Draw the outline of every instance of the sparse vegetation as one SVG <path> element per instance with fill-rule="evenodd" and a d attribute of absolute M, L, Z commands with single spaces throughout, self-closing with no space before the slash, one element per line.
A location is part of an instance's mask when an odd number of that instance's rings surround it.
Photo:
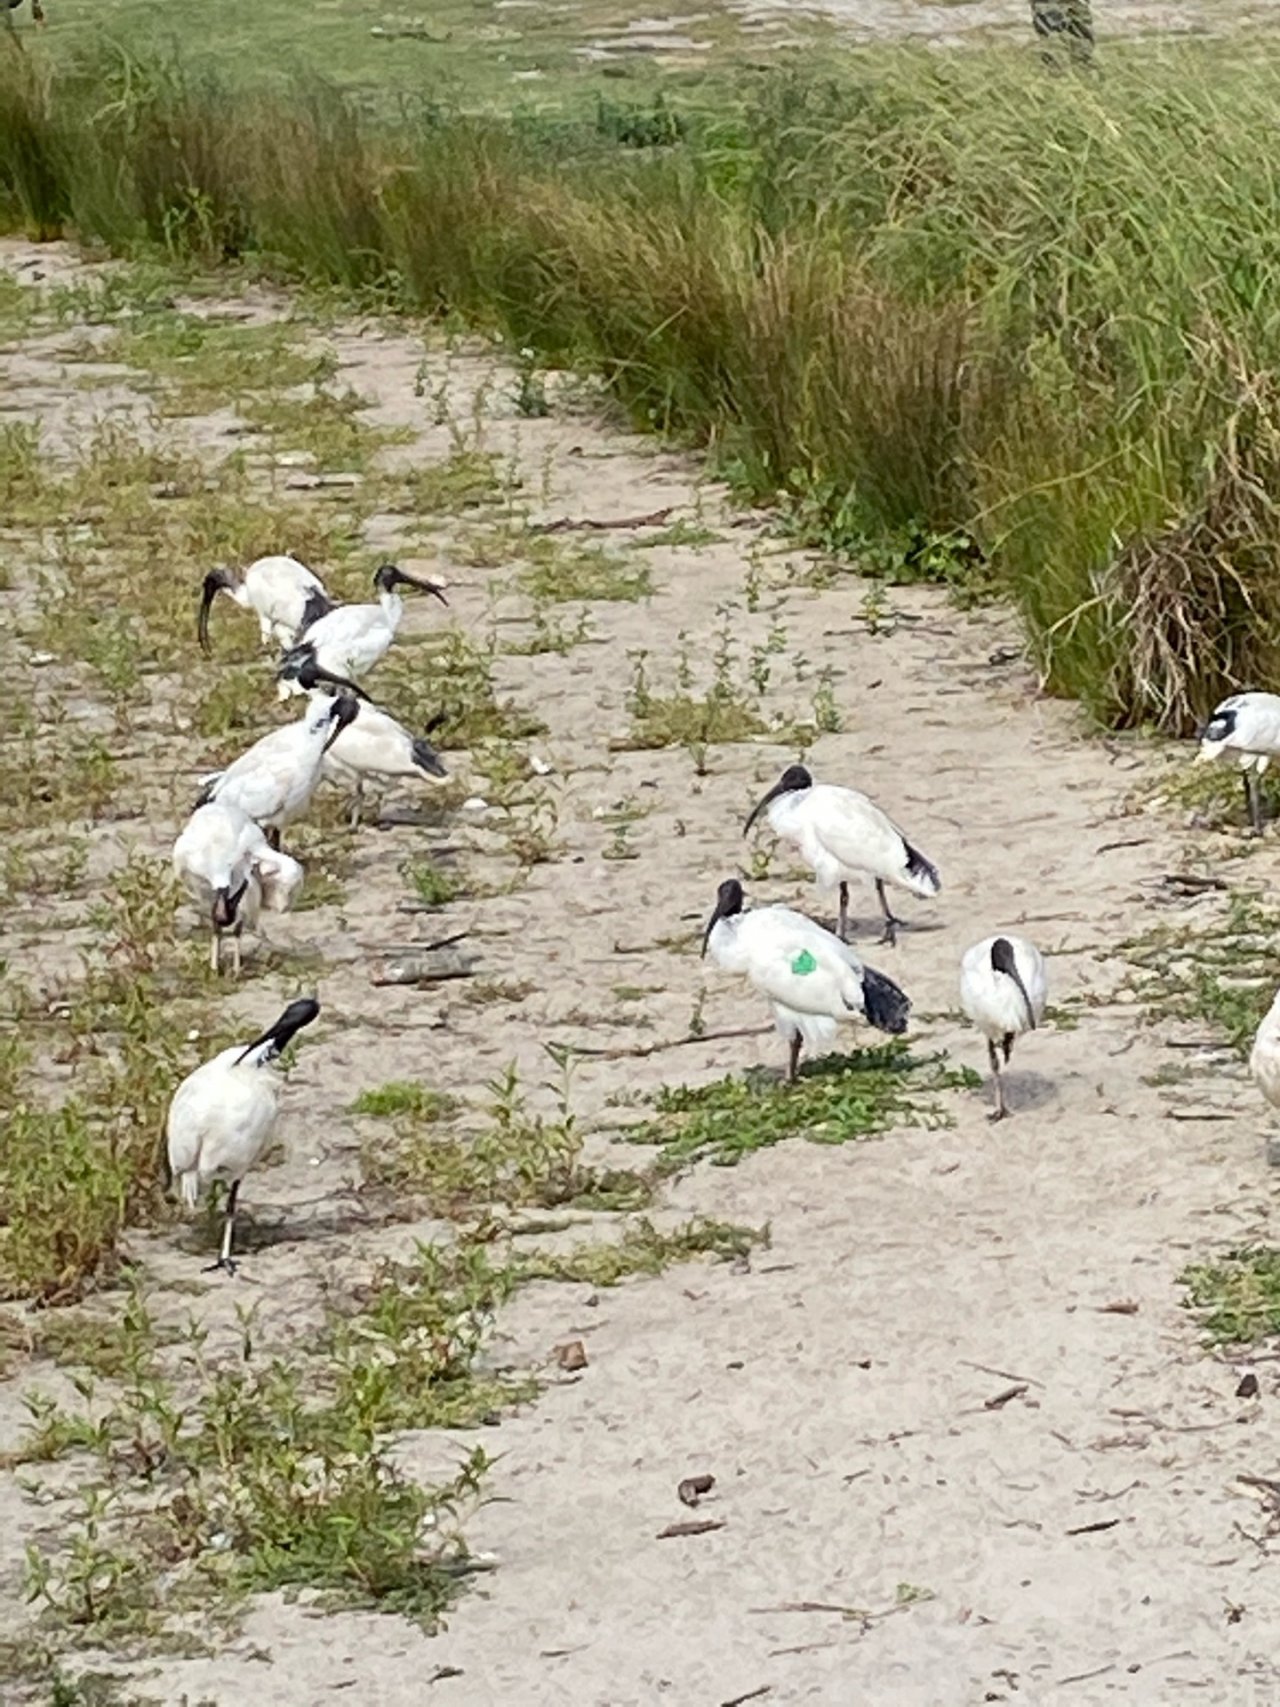
<path fill-rule="evenodd" d="M 1213 1340 L 1228 1344 L 1246 1345 L 1280 1335 L 1280 1251 L 1267 1247 L 1252 1247 L 1232 1252 L 1215 1262 L 1189 1267 L 1180 1278 L 1188 1293 L 1188 1302 L 1201 1316 L 1205 1332 Z"/>

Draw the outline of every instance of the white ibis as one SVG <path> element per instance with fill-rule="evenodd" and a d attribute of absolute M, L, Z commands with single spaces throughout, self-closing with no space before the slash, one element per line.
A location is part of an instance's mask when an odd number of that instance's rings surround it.
<path fill-rule="evenodd" d="M 299 561 L 287 555 L 273 555 L 254 560 L 241 575 L 224 568 L 211 571 L 204 578 L 197 630 L 202 651 L 210 653 L 209 617 L 212 604 L 220 592 L 229 596 L 241 608 L 254 611 L 259 621 L 262 646 L 291 646 L 302 630 L 336 608 L 319 577 Z"/>
<path fill-rule="evenodd" d="M 271 848 L 279 848 L 281 830 L 305 811 L 321 777 L 321 767 L 326 751 L 357 714 L 358 702 L 349 693 L 333 698 L 317 691 L 311 695 L 303 717 L 262 737 L 226 769 L 208 780 L 196 803 L 197 808 L 217 799 L 234 805 L 263 828 Z"/>
<path fill-rule="evenodd" d="M 218 1178 L 229 1182 L 220 1255 L 206 1272 L 221 1270 L 233 1276 L 237 1268 L 231 1254 L 240 1181 L 265 1150 L 275 1127 L 281 1081 L 272 1066 L 297 1032 L 314 1021 L 320 1010 L 317 1000 L 302 998 L 291 1002 L 271 1027 L 248 1044 L 232 1046 L 196 1069 L 180 1083 L 171 1101 L 166 1128 L 169 1168 L 186 1205 L 194 1208 L 204 1184 Z"/>
<path fill-rule="evenodd" d="M 376 604 L 342 605 L 321 616 L 300 634 L 294 651 L 301 656 L 309 656 L 317 665 L 335 675 L 358 678 L 380 660 L 392 644 L 403 616 L 404 602 L 397 588 L 405 585 L 428 593 L 448 604 L 443 589 L 432 582 L 408 574 L 389 562 L 377 568 L 373 580 L 379 596 Z M 282 698 L 302 690 L 292 680 L 281 679 L 279 690 Z"/>
<path fill-rule="evenodd" d="M 905 1031 L 911 1002 L 896 984 L 864 963 L 836 936 L 800 914 L 779 905 L 744 911 L 742 884 L 730 878 L 719 885 L 716 907 L 704 931 L 702 953 L 724 970 L 744 974 L 771 1005 L 776 1027 L 789 1046 L 788 1080 L 796 1079 L 802 1046 L 814 1050 L 830 1046 L 839 1024 L 857 1017 L 894 1036 Z"/>
<path fill-rule="evenodd" d="M 1008 932 L 986 938 L 968 949 L 961 960 L 960 995 L 963 1012 L 987 1038 L 996 1105 L 990 1119 L 997 1122 L 1007 1114 L 1002 1083 L 1000 1054 L 1007 1066 L 1017 1037 L 1037 1028 L 1043 1016 L 1047 997 L 1046 968 L 1041 954 L 1028 940 Z"/>
<path fill-rule="evenodd" d="M 355 683 L 322 669 L 312 658 L 295 651 L 281 664 L 278 674 L 282 680 L 291 680 L 308 692 L 327 686 L 357 696 L 358 708 L 355 719 L 344 727 L 323 760 L 322 773 L 328 780 L 352 788 L 351 828 L 359 827 L 365 783 L 382 786 L 404 778 L 446 778 L 448 773 L 438 755 L 424 738 L 416 737 L 388 713 L 375 705 Z"/>
<path fill-rule="evenodd" d="M 1249 1061 L 1250 1072 L 1264 1098 L 1271 1107 L 1280 1109 L 1280 994 L 1279 992 L 1257 1030 Z M 1266 1153 L 1268 1162 L 1280 1166 L 1280 1140 L 1273 1136 L 1268 1141 Z"/>
<path fill-rule="evenodd" d="M 1228 697 L 1218 705 L 1200 732 L 1199 760 L 1212 760 L 1225 753 L 1236 756 L 1243 774 L 1245 797 L 1251 825 L 1256 835 L 1263 832 L 1263 816 L 1259 780 L 1273 758 L 1280 756 L 1280 696 L 1261 692 L 1247 692 Z"/>
<path fill-rule="evenodd" d="M 848 880 L 857 874 L 872 877 L 885 922 L 881 941 L 893 946 L 900 921 L 892 914 L 884 889 L 888 883 L 925 899 L 937 894 L 942 886 L 937 869 L 868 797 L 852 789 L 815 782 L 809 770 L 800 764 L 788 766 L 777 784 L 755 805 L 744 826 L 745 835 L 763 811 L 776 835 L 796 847 L 824 890 L 839 884 L 839 937 L 848 939 Z"/>
<path fill-rule="evenodd" d="M 260 826 L 229 800 L 217 799 L 197 808 L 175 842 L 172 855 L 173 868 L 212 925 L 211 968 L 220 971 L 222 935 L 230 932 L 235 976 L 241 972 L 241 932 L 246 928 L 255 929 L 262 905 L 275 912 L 288 911 L 303 882 L 303 866 L 285 854 L 270 847 Z"/>

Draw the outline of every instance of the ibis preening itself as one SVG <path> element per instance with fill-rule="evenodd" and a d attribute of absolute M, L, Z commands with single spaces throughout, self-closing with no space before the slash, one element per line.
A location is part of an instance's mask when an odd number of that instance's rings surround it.
<path fill-rule="evenodd" d="M 745 822 L 744 835 L 764 811 L 777 837 L 794 845 L 824 889 L 839 887 L 839 936 L 844 941 L 848 935 L 849 878 L 859 875 L 873 879 L 884 920 L 881 941 L 893 946 L 900 921 L 892 913 L 885 892 L 889 884 L 925 899 L 938 893 L 942 887 L 938 870 L 870 799 L 856 790 L 815 782 L 809 770 L 800 764 L 789 766 L 775 786 L 759 801 Z"/>
<path fill-rule="evenodd" d="M 771 1005 L 776 1027 L 789 1046 L 788 1080 L 796 1079 L 802 1046 L 813 1051 L 831 1046 L 841 1023 L 860 1017 L 878 1029 L 897 1036 L 906 1029 L 910 1003 L 903 991 L 887 977 L 864 964 L 842 940 L 804 916 L 779 905 L 745 911 L 742 885 L 734 878 L 720 883 L 716 906 L 704 932 L 702 953 L 724 970 L 744 974 Z"/>
<path fill-rule="evenodd" d="M 1261 692 L 1247 692 L 1228 697 L 1218 705 L 1200 733 L 1199 760 L 1211 760 L 1225 753 L 1236 756 L 1242 770 L 1247 808 L 1254 833 L 1262 834 L 1263 818 L 1259 779 L 1274 757 L 1280 756 L 1280 696 Z"/>
<path fill-rule="evenodd" d="M 260 826 L 230 800 L 217 799 L 197 808 L 174 844 L 172 859 L 174 872 L 204 912 L 212 927 L 211 967 L 220 971 L 222 936 L 230 934 L 235 975 L 241 973 L 241 931 L 255 928 L 262 905 L 275 912 L 287 912 L 303 883 L 303 867 L 287 855 L 270 847 Z"/>
<path fill-rule="evenodd" d="M 1268 1012 L 1263 1019 L 1256 1034 L 1249 1061 L 1251 1075 L 1268 1104 L 1273 1108 L 1280 1109 L 1280 994 L 1277 994 Z M 1267 1144 L 1267 1158 L 1273 1165 L 1280 1164 L 1280 1141 L 1273 1137 Z"/>
<path fill-rule="evenodd" d="M 997 1122 L 1007 1114 L 1001 1074 L 1001 1053 L 1007 1065 L 1016 1037 L 1037 1028 L 1043 1016 L 1047 994 L 1045 963 L 1039 951 L 1027 939 L 1005 932 L 974 944 L 962 957 L 960 980 L 961 1009 L 986 1037 L 994 1084 L 995 1108 L 990 1118 Z"/>
<path fill-rule="evenodd" d="M 357 716 L 358 702 L 350 693 L 332 697 L 317 691 L 311 695 L 303 717 L 262 737 L 226 769 L 208 780 L 196 804 L 200 808 L 215 800 L 232 804 L 262 827 L 272 848 L 279 848 L 281 831 L 305 811 L 320 780 L 324 756 L 339 734 Z"/>
<path fill-rule="evenodd" d="M 226 1049 L 188 1075 L 177 1088 L 169 1109 L 166 1130 L 169 1168 L 187 1206 L 194 1207 L 205 1184 L 217 1178 L 229 1182 L 220 1255 L 207 1272 L 222 1270 L 233 1276 L 237 1267 L 231 1255 L 239 1184 L 267 1146 L 276 1124 L 281 1079 L 272 1066 L 299 1030 L 313 1022 L 320 1011 L 317 1000 L 304 998 L 293 1001 L 268 1030 L 251 1042 Z"/>
<path fill-rule="evenodd" d="M 291 646 L 303 630 L 337 608 L 328 596 L 323 583 L 309 568 L 288 555 L 274 555 L 256 559 L 241 575 L 224 568 L 211 571 L 204 578 L 197 628 L 202 651 L 209 654 L 209 612 L 219 592 L 227 594 L 239 607 L 253 611 L 258 617 L 262 646 Z"/>
<path fill-rule="evenodd" d="M 379 788 L 400 779 L 444 779 L 448 773 L 438 755 L 424 738 L 416 737 L 388 713 L 373 704 L 355 683 L 321 669 L 310 656 L 296 650 L 280 665 L 279 677 L 294 681 L 308 693 L 326 687 L 356 695 L 359 704 L 355 718 L 342 729 L 323 759 L 323 776 L 340 786 L 347 786 L 352 793 L 351 828 L 359 827 L 365 783 Z"/>
<path fill-rule="evenodd" d="M 373 578 L 379 601 L 375 604 L 342 605 L 321 616 L 299 635 L 296 651 L 334 675 L 358 678 L 374 666 L 392 645 L 403 615 L 404 602 L 397 588 L 407 586 L 429 593 L 447 605 L 444 590 L 434 583 L 408 574 L 389 562 L 378 568 Z M 303 690 L 292 680 L 280 679 L 281 698 Z"/>

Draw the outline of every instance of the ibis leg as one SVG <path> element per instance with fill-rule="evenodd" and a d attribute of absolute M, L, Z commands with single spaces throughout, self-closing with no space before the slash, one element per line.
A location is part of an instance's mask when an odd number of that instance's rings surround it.
<path fill-rule="evenodd" d="M 358 829 L 361 823 L 362 811 L 363 778 L 357 778 L 351 804 L 349 819 L 349 827 L 353 830 Z"/>
<path fill-rule="evenodd" d="M 221 952 L 221 938 L 220 933 L 215 926 L 212 937 L 210 959 L 210 970 L 216 974 L 220 972 Z"/>
<path fill-rule="evenodd" d="M 205 1272 L 225 1271 L 229 1276 L 234 1276 L 237 1266 L 231 1255 L 233 1239 L 236 1208 L 240 1181 L 236 1180 L 231 1183 L 226 1204 L 222 1242 L 218 1260 L 206 1268 Z"/>
<path fill-rule="evenodd" d="M 880 941 L 890 946 L 896 945 L 896 935 L 898 927 L 906 924 L 893 914 L 888 902 L 883 880 L 877 879 L 875 886 L 885 923 Z"/>
<path fill-rule="evenodd" d="M 1259 835 L 1263 833 L 1264 821 L 1260 786 L 1257 772 L 1251 768 L 1243 772 L 1247 808 L 1252 829 L 1255 834 Z"/>
<path fill-rule="evenodd" d="M 236 978 L 240 978 L 242 971 L 241 944 L 242 921 L 237 921 L 232 938 L 233 973 Z"/>
<path fill-rule="evenodd" d="M 787 1079 L 789 1083 L 794 1083 L 798 1077 L 799 1061 L 802 1045 L 801 1035 L 797 1032 L 791 1038 L 789 1048 L 789 1058 Z"/>
<path fill-rule="evenodd" d="M 848 942 L 848 910 L 849 894 L 847 882 L 841 881 L 839 887 L 839 909 L 838 932 L 841 941 Z"/>
<path fill-rule="evenodd" d="M 1005 1104 L 999 1054 L 995 1042 L 988 1040 L 989 1059 L 992 1072 L 995 1101 L 995 1107 L 989 1119 L 994 1122 L 1004 1119 L 1007 1112 Z"/>

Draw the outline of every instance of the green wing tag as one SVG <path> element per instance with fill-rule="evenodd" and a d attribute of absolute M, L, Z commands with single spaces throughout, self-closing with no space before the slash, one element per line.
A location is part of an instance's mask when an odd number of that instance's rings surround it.
<path fill-rule="evenodd" d="M 817 961 L 809 951 L 805 949 L 800 951 L 791 962 L 791 969 L 793 973 L 803 976 L 813 973 L 817 968 Z"/>

